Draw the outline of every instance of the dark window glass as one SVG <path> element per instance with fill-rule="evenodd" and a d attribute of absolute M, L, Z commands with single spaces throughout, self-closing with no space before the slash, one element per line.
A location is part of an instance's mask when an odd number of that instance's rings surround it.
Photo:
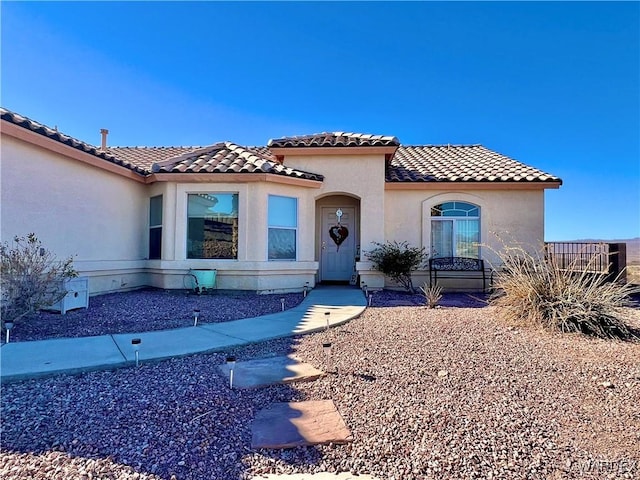
<path fill-rule="evenodd" d="M 163 197 L 161 195 L 150 198 L 149 221 L 149 259 L 160 259 L 162 252 L 162 238 L 163 204 Z"/>
<path fill-rule="evenodd" d="M 268 260 L 296 260 L 297 213 L 297 198 L 269 195 L 268 200 Z"/>
<path fill-rule="evenodd" d="M 187 257 L 188 258 L 213 259 L 237 259 L 238 239 L 238 195 L 231 193 L 208 193 L 204 194 L 188 194 Z"/>

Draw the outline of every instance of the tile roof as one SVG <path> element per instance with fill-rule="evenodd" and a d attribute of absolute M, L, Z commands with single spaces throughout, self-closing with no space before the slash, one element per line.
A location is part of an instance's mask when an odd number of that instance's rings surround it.
<path fill-rule="evenodd" d="M 223 142 L 207 147 L 108 147 L 104 152 L 99 148 L 80 141 L 21 115 L 0 107 L 1 118 L 9 122 L 115 164 L 123 166 L 142 175 L 148 175 L 155 171 L 164 173 L 266 173 L 319 181 L 323 181 L 323 176 L 290 168 L 280 164 L 266 147 L 242 147 L 229 142 Z"/>
<path fill-rule="evenodd" d="M 386 182 L 561 182 L 561 179 L 479 145 L 441 145 L 437 146 L 400 146 L 389 163 L 386 174 Z"/>
<path fill-rule="evenodd" d="M 57 129 L 53 129 L 19 114 L 10 111 L 4 108 L 0 107 L 0 118 L 9 122 L 79 150 L 95 156 L 107 161 L 127 168 L 141 174 L 147 173 L 135 164 L 125 160 L 116 157 L 94 146 L 57 131 Z"/>
<path fill-rule="evenodd" d="M 280 164 L 267 148 L 261 147 L 243 147 L 230 142 L 221 142 L 210 146 L 200 148 L 160 162 L 154 163 L 151 170 L 155 173 L 264 173 L 288 176 L 311 180 L 322 181 L 324 176 L 290 168 Z"/>
<path fill-rule="evenodd" d="M 115 157 L 132 165 L 137 166 L 146 173 L 151 172 L 152 165 L 157 162 L 160 162 L 197 149 L 202 147 L 197 146 L 189 147 L 117 147 L 107 147 L 106 152 Z"/>
<path fill-rule="evenodd" d="M 360 147 L 383 146 L 400 146 L 399 140 L 395 137 L 391 136 L 374 135 L 354 133 L 336 132 L 325 132 L 323 133 L 300 136 L 283 137 L 278 139 L 273 139 L 268 142 L 268 146 L 275 148 L 298 147 Z"/>
<path fill-rule="evenodd" d="M 400 146 L 397 137 L 337 132 L 282 138 L 269 141 L 269 147 L 243 147 L 230 142 L 222 142 L 204 147 L 109 147 L 105 151 L 57 131 L 21 115 L 0 107 L 0 117 L 4 120 L 107 161 L 127 168 L 142 175 L 155 173 L 266 173 L 319 181 L 323 181 L 324 176 L 287 167 L 279 162 L 269 148 L 306 147 L 338 147 L 393 146 L 398 147 L 388 165 L 385 181 L 395 183 L 462 182 L 541 182 L 562 183 L 561 179 L 479 145 Z"/>

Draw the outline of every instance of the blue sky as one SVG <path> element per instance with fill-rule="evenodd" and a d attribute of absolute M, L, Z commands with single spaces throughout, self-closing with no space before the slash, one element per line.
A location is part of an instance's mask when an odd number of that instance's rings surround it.
<path fill-rule="evenodd" d="M 328 131 L 353 131 L 397 136 L 403 144 L 479 144 L 561 177 L 565 184 L 558 190 L 546 191 L 546 240 L 640 237 L 640 2 L 391 2 L 285 2 L 236 3 L 212 2 L 2 2 L 2 6 L 1 105 L 87 142 L 99 145 L 101 128 L 108 128 L 110 145 L 205 145 L 226 139 L 245 145 L 264 145 L 270 138 Z"/>

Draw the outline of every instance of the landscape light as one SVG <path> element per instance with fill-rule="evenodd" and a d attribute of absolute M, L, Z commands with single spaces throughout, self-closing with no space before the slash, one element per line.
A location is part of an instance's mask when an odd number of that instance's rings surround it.
<path fill-rule="evenodd" d="M 226 358 L 226 362 L 229 367 L 229 383 L 230 389 L 233 389 L 233 379 L 234 369 L 236 362 L 236 357 L 234 356 L 227 356 Z"/>
<path fill-rule="evenodd" d="M 328 310 L 326 313 L 325 311 L 326 325 L 326 330 L 330 329 L 329 328 L 330 320 L 330 313 Z"/>
<path fill-rule="evenodd" d="M 282 298 L 280 299 L 281 303 L 282 311 L 285 311 L 285 298 Z"/>
<path fill-rule="evenodd" d="M 200 314 L 200 310 L 198 309 L 194 309 L 192 313 L 192 316 L 194 320 L 194 326 L 197 326 L 197 324 Z"/>
<path fill-rule="evenodd" d="M 309 282 L 305 282 L 305 283 L 303 291 L 303 297 L 306 298 L 309 287 Z"/>
<path fill-rule="evenodd" d="M 331 367 L 331 362 L 332 344 L 330 343 L 323 343 L 322 345 L 324 353 L 325 353 L 325 360 L 327 371 L 330 371 Z"/>
<path fill-rule="evenodd" d="M 141 338 L 135 338 L 131 340 L 132 347 L 134 348 L 135 356 L 136 367 L 139 367 L 139 350 L 141 342 Z"/>
<path fill-rule="evenodd" d="M 6 343 L 9 343 L 10 341 L 10 331 L 13 327 L 14 326 L 14 322 L 12 321 L 5 321 L 6 337 Z"/>

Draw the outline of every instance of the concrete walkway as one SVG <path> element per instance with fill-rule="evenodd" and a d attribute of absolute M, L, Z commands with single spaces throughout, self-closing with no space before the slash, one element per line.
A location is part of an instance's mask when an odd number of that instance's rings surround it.
<path fill-rule="evenodd" d="M 33 378 L 63 373 L 73 373 L 96 370 L 117 368 L 135 364 L 135 353 L 131 343 L 134 338 L 140 339 L 139 356 L 140 362 L 208 352 L 220 352 L 230 348 L 273 339 L 320 331 L 327 327 L 327 317 L 331 326 L 340 325 L 358 316 L 365 310 L 366 300 L 361 290 L 354 287 L 341 286 L 329 287 L 321 286 L 312 290 L 299 306 L 283 312 L 258 317 L 220 323 L 206 324 L 185 328 L 141 333 L 121 334 L 24 342 L 14 342 L 2 345 L 0 352 L 0 377 L 3 382 Z"/>

